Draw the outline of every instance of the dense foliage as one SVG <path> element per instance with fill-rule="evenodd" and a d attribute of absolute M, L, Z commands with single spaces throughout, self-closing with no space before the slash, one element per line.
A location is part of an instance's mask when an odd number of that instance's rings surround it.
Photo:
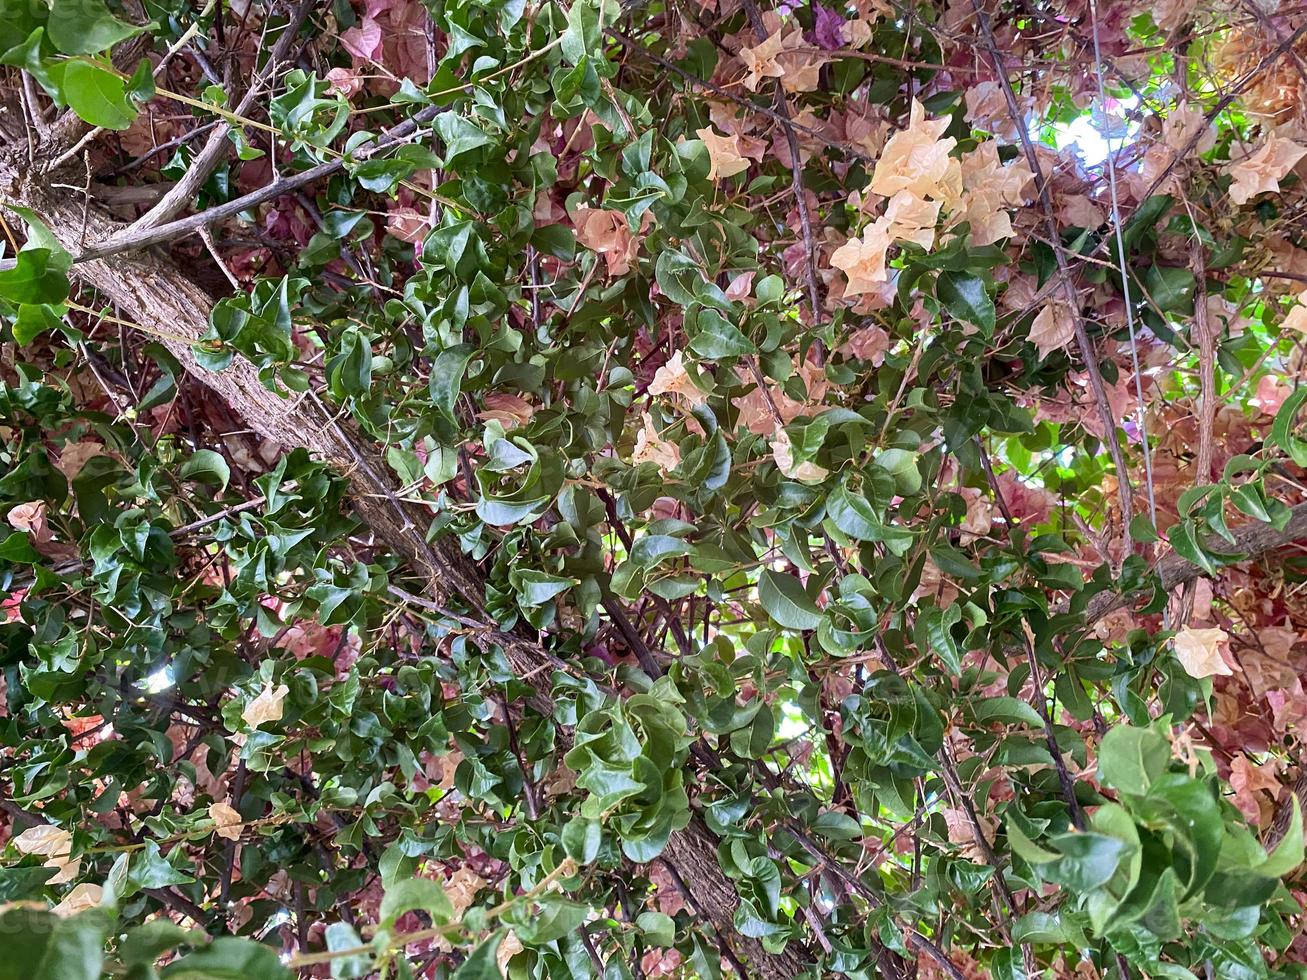
<path fill-rule="evenodd" d="M 1307 539 L 1307 361 L 1307 13 L 1271 0 L 839 2 L 510 0 L 0 0 L 0 519 L 0 979 L 387 977 L 1289 978 L 1307 976 L 1303 842 Z"/>

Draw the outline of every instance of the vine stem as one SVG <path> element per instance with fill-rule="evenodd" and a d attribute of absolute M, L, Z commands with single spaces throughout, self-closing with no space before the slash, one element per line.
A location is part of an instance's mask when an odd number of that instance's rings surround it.
<path fill-rule="evenodd" d="M 812 328 L 820 327 L 822 320 L 822 309 L 818 284 L 817 253 L 812 222 L 802 175 L 803 160 L 784 87 L 780 79 L 774 79 L 774 108 L 785 138 L 790 158 L 791 184 L 805 249 L 805 277 L 808 299 L 812 312 Z M 767 40 L 768 34 L 755 0 L 743 0 L 747 16 L 760 43 Z"/>
<path fill-rule="evenodd" d="M 1147 406 L 1145 401 L 1133 302 L 1132 301 L 1118 189 L 1116 153 L 1111 148 L 1109 133 L 1106 162 L 1109 185 L 1113 231 L 1123 295 L 1137 407 L 1135 415 L 1139 429 L 1150 523 L 1157 528 L 1157 509 L 1151 453 L 1147 424 Z M 1098 0 L 1090 0 L 1089 8 L 1100 110 L 1106 113 L 1108 109 L 1097 10 Z M 1195 305 L 1201 334 L 1206 338 L 1205 308 L 1201 299 Z M 1205 341 L 1204 350 L 1210 354 L 1210 338 Z"/>
<path fill-rule="evenodd" d="M 1087 333 L 1076 287 L 1056 222 L 1047 180 L 1031 140 L 1026 122 L 1021 112 L 988 18 L 978 0 L 971 0 L 986 50 L 991 59 L 1007 104 L 1009 114 L 1019 136 L 1024 153 L 1035 182 L 1040 205 L 1068 309 L 1074 318 L 1076 341 L 1084 360 L 1089 381 L 1104 429 L 1103 437 L 1116 470 L 1122 515 L 1124 551 L 1129 555 L 1131 544 L 1130 526 L 1132 514 L 1130 479 L 1121 447 L 1116 437 L 1118 428 L 1110 407 L 1100 369 Z"/>
<path fill-rule="evenodd" d="M 1062 793 L 1067 803 L 1072 824 L 1079 830 L 1085 830 L 1084 815 L 1075 795 L 1075 782 L 1067 767 L 1056 738 L 1053 713 L 1050 709 L 1045 688 L 1046 682 L 1041 671 L 1032 635 L 1026 627 L 1023 638 L 1034 694 L 1034 706 L 1041 720 L 1047 749 L 1052 759 Z M 994 472 L 991 461 L 982 441 L 977 437 L 975 442 L 986 478 L 999 509 L 1007 525 L 1009 540 L 1016 525 L 1012 512 Z"/>

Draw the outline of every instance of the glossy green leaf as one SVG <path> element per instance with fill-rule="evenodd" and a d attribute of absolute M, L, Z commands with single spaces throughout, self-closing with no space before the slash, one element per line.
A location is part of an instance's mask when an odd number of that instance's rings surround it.
<path fill-rule="evenodd" d="M 1270 853 L 1265 861 L 1257 865 L 1254 870 L 1260 874 L 1272 877 L 1282 877 L 1300 866 L 1304 859 L 1304 837 L 1302 808 L 1297 795 L 1290 800 L 1291 812 L 1290 823 L 1281 840 Z"/>
<path fill-rule="evenodd" d="M 95 126 L 113 130 L 126 130 L 137 116 L 137 111 L 128 99 L 126 84 L 120 77 L 109 70 L 84 61 L 69 61 L 63 70 L 62 92 L 70 107 L 81 119 Z"/>
<path fill-rule="evenodd" d="M 1167 770 L 1171 756 L 1171 748 L 1166 738 L 1152 730 L 1125 725 L 1111 727 L 1101 740 L 1099 748 L 1099 772 L 1107 785 L 1126 793 L 1145 794 L 1150 785 Z"/>
<path fill-rule="evenodd" d="M 196 450 L 182 467 L 180 473 L 183 479 L 191 479 L 209 483 L 216 483 L 220 489 L 225 489 L 230 480 L 230 467 L 225 458 L 218 452 L 206 449 Z"/>
<path fill-rule="evenodd" d="M 469 345 L 459 345 L 440 352 L 432 362 L 429 385 L 431 397 L 435 408 L 451 420 L 455 419 L 455 403 L 460 393 L 467 366 L 474 349 Z"/>
<path fill-rule="evenodd" d="M 0 270 L 0 298 L 15 304 L 42 304 L 59 303 L 68 297 L 69 281 L 56 255 L 46 248 L 29 248 L 17 253 L 15 267 Z"/>
<path fill-rule="evenodd" d="M 282 964 L 277 950 L 251 940 L 227 936 L 215 939 L 212 943 L 169 964 L 160 971 L 161 980 L 292 980 L 294 973 Z"/>
<path fill-rule="evenodd" d="M 760 602 L 772 620 L 782 627 L 800 631 L 816 629 L 823 621 L 823 615 L 797 578 L 791 575 L 765 570 L 760 577 L 758 589 Z"/>
<path fill-rule="evenodd" d="M 936 283 L 936 295 L 944 309 L 954 318 L 981 328 L 985 335 L 993 334 L 995 326 L 995 306 L 982 278 L 971 273 L 945 271 L 940 273 Z"/>
<path fill-rule="evenodd" d="M 496 959 L 497 953 L 503 938 L 503 932 L 495 932 L 492 936 L 473 950 L 453 974 L 454 980 L 502 980 Z"/>
<path fill-rule="evenodd" d="M 1142 281 L 1148 299 L 1163 313 L 1192 313 L 1196 280 L 1192 272 L 1187 268 L 1180 266 L 1167 266 L 1153 265 L 1146 269 Z"/>
<path fill-rule="evenodd" d="M 425 878 L 408 878 L 394 883 L 386 888 L 379 911 L 380 919 L 383 925 L 391 925 L 404 913 L 414 909 L 422 909 L 437 923 L 449 922 L 454 916 L 454 909 L 443 887 L 436 882 Z"/>
<path fill-rule="evenodd" d="M 47 33 L 58 50 L 68 55 L 88 55 L 106 51 L 119 42 L 140 33 L 141 28 L 122 22 L 112 15 L 102 0 L 53 0 L 47 25 Z"/>

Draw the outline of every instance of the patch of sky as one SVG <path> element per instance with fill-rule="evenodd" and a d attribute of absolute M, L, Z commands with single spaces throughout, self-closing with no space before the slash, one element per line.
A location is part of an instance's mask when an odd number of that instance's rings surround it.
<path fill-rule="evenodd" d="M 1138 130 L 1139 120 L 1134 110 L 1138 107 L 1138 97 L 1132 96 L 1123 100 L 1109 97 L 1105 112 L 1097 103 L 1071 121 L 1049 124 L 1045 129 L 1046 134 L 1051 135 L 1053 144 L 1060 151 L 1074 145 L 1086 167 L 1097 167 L 1105 162 L 1110 152 L 1115 152 L 1132 140 Z"/>

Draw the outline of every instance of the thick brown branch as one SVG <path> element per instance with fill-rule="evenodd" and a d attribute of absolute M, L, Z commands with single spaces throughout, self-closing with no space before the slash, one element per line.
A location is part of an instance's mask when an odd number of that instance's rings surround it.
<path fill-rule="evenodd" d="M 1307 537 L 1307 502 L 1292 508 L 1289 520 L 1282 531 L 1266 523 L 1248 523 L 1232 530 L 1235 546 L 1218 537 L 1209 538 L 1204 544 L 1213 553 L 1239 557 L 1235 561 L 1254 560 L 1267 553 Z M 1182 585 L 1206 574 L 1201 568 L 1175 553 L 1171 553 L 1158 562 L 1155 571 L 1163 590 L 1169 592 Z M 1087 605 L 1086 620 L 1091 624 L 1112 612 L 1128 605 L 1139 593 L 1106 591 L 1093 597 Z"/>
<path fill-rule="evenodd" d="M 207 331 L 212 299 L 166 258 L 119 253 L 111 258 L 87 258 L 72 269 L 79 282 L 96 289 L 120 310 L 124 318 L 159 336 L 190 374 L 242 416 L 261 436 L 285 447 L 302 447 L 349 476 L 355 513 L 381 543 L 397 552 L 424 581 L 441 604 L 460 598 L 475 612 L 482 612 L 484 585 L 479 572 L 450 536 L 428 544 L 425 533 L 430 517 L 422 508 L 398 501 L 397 488 L 376 448 L 363 442 L 347 419 L 337 420 L 317 399 L 277 395 L 262 384 L 252 363 L 237 357 L 225 371 L 214 373 L 197 364 L 193 344 Z M 703 902 L 706 916 L 750 968 L 750 976 L 771 980 L 787 980 L 803 972 L 808 962 L 794 943 L 778 954 L 769 954 L 757 940 L 734 932 L 734 913 L 740 899 L 717 861 L 715 841 L 704 831 L 687 830 L 672 835 L 666 854 Z M 25 173 L 25 154 L 0 154 L 0 197 L 35 210 L 65 247 L 74 251 L 84 228 L 81 203 L 51 194 L 42 182 Z M 515 672 L 534 688 L 545 705 L 549 703 L 552 671 L 559 661 L 539 644 L 504 633 L 495 634 Z M 93 206 L 86 218 L 86 239 L 93 242 L 107 242 L 122 227 Z M 158 233 L 179 223 L 152 230 Z"/>
<path fill-rule="evenodd" d="M 212 132 L 186 172 L 161 200 L 133 225 L 134 230 L 142 231 L 165 223 L 192 203 L 201 188 L 227 155 L 232 124 L 223 120 Z M 262 69 L 259 70 L 235 110 L 235 116 L 246 116 L 254 107 L 265 86 L 274 78 L 317 0 L 299 0 L 288 24 L 283 29 Z"/>
<path fill-rule="evenodd" d="M 236 216 L 261 204 L 319 181 L 336 173 L 344 168 L 345 158 L 337 158 L 304 171 L 282 177 L 257 190 L 193 215 L 153 227 L 120 229 L 107 234 L 98 244 L 86 249 L 71 248 L 76 264 L 101 259 L 178 239 L 218 222 Z M 362 147 L 355 155 L 360 159 L 366 159 L 370 154 L 394 145 L 414 133 L 421 124 L 442 111 L 436 107 L 429 107 L 416 114 L 412 119 L 398 125 L 384 135 L 374 147 Z"/>

